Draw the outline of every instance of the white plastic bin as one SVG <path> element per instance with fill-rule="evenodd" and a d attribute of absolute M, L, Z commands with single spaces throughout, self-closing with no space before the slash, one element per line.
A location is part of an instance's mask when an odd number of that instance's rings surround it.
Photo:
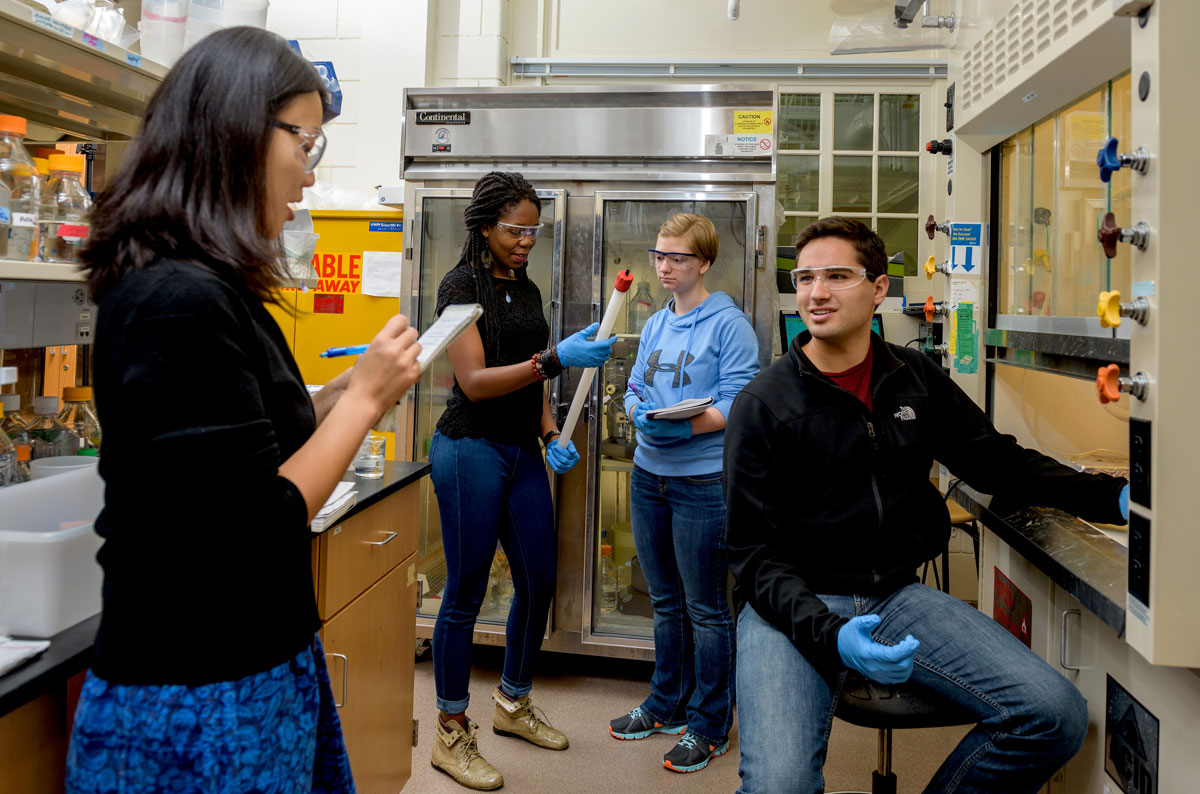
<path fill-rule="evenodd" d="M 40 479 L 66 473 L 78 469 L 98 466 L 98 456 L 72 455 L 74 456 L 54 456 L 30 460 L 30 474 L 32 479 Z"/>
<path fill-rule="evenodd" d="M 265 28 L 269 4 L 269 0 L 190 0 L 188 10 L 184 41 L 184 50 L 188 49 L 207 35 L 221 28 L 240 26 L 248 26 Z"/>
<path fill-rule="evenodd" d="M 102 543 L 91 525 L 103 505 L 103 483 L 94 465 L 46 478 L 0 488 L 0 634 L 46 639 L 100 611 L 102 571 L 95 557 Z"/>

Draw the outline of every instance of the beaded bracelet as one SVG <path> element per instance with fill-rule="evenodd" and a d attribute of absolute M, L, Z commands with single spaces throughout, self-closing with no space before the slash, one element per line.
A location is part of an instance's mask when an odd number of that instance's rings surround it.
<path fill-rule="evenodd" d="M 541 353 L 535 353 L 531 358 L 531 365 L 536 378 L 543 381 L 547 380 L 547 377 L 542 368 L 540 360 Z"/>

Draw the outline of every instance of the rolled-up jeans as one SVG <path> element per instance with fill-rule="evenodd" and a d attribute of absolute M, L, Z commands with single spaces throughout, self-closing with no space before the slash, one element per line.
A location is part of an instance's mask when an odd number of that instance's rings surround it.
<path fill-rule="evenodd" d="M 433 661 L 438 709 L 452 714 L 465 712 L 469 702 L 469 686 L 474 625 L 485 596 L 497 540 L 504 549 L 510 566 L 514 590 L 506 627 L 506 645 L 501 684 L 506 694 L 522 698 L 532 687 L 533 663 L 543 638 L 556 580 L 556 541 L 551 493 L 544 461 L 536 445 L 509 445 L 473 438 L 452 439 L 437 432 L 430 449 L 431 475 L 439 508 L 447 579 L 433 635 Z"/>
<path fill-rule="evenodd" d="M 954 597 L 920 584 L 911 584 L 885 597 L 819 595 L 831 611 L 846 617 L 876 613 L 882 620 L 873 636 L 890 645 L 911 634 L 919 640 L 911 682 L 936 691 L 977 715 L 980 722 L 958 743 L 924 790 L 928 792 L 1033 794 L 1079 750 L 1087 730 L 1087 705 L 1078 689 L 989 617 Z M 824 790 L 823 768 L 834 711 L 846 674 L 844 670 L 829 680 L 814 668 L 787 637 L 746 604 L 739 613 L 737 684 L 741 757 L 739 794 L 814 794 Z"/>

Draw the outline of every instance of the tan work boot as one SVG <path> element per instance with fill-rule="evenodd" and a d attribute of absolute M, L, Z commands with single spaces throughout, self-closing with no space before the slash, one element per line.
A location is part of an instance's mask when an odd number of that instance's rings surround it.
<path fill-rule="evenodd" d="M 449 775 L 462 786 L 477 790 L 494 790 L 503 787 L 503 776 L 478 752 L 476 731 L 478 726 L 469 719 L 466 732 L 453 721 L 449 723 L 450 729 L 444 728 L 440 717 L 436 722 L 436 735 L 432 752 L 431 765 Z"/>
<path fill-rule="evenodd" d="M 565 750 L 570 743 L 565 734 L 550 725 L 541 709 L 532 706 L 529 695 L 516 700 L 509 699 L 497 687 L 492 696 L 496 703 L 493 720 L 493 730 L 496 734 L 521 738 L 543 748 L 555 750 Z"/>

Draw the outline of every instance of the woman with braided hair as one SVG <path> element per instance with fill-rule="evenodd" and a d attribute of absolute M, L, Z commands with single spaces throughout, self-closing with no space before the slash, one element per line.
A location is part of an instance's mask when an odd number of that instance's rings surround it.
<path fill-rule="evenodd" d="M 556 549 L 552 500 L 538 439 L 545 445 L 548 464 L 558 475 L 569 471 L 580 459 L 572 442 L 564 448 L 553 442 L 560 435 L 546 397 L 543 383 L 569 367 L 596 367 L 608 360 L 614 340 L 587 341 L 599 325 L 595 323 L 551 347 L 539 291 L 525 270 L 539 232 L 541 203 L 533 187 L 518 173 L 491 172 L 479 180 L 464 215 L 468 232 L 461 259 L 438 286 L 437 313 L 454 304 L 480 303 L 484 315 L 447 349 L 456 380 L 431 444 L 432 479 L 440 511 L 447 579 L 433 637 L 433 658 L 439 716 L 431 763 L 468 788 L 491 791 L 503 785 L 502 775 L 478 753 L 475 723 L 467 719 L 473 628 L 485 595 L 497 540 L 503 546 L 511 566 L 514 594 L 507 622 L 505 659 L 500 686 L 494 691 L 493 730 L 552 750 L 566 749 L 568 737 L 548 724 L 530 702 L 533 659 L 539 649 L 555 587 Z"/>

